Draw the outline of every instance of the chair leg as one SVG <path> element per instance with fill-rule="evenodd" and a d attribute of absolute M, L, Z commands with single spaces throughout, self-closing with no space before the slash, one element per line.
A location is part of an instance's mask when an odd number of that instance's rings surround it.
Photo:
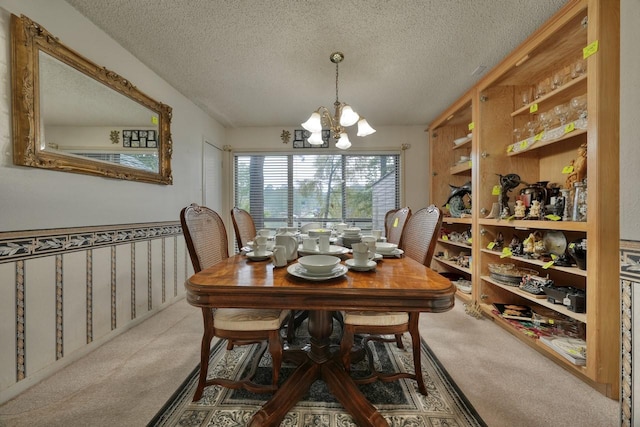
<path fill-rule="evenodd" d="M 420 393 L 427 396 L 427 391 L 421 369 L 421 345 L 418 325 L 419 317 L 419 312 L 413 312 L 409 314 L 409 331 L 411 336 L 412 344 L 415 376 Z"/>
<path fill-rule="evenodd" d="M 279 378 L 279 375 L 282 363 L 283 353 L 282 342 L 280 336 L 279 329 L 274 331 L 270 331 L 268 340 L 269 342 L 269 351 L 271 355 L 272 361 L 272 382 L 273 386 L 277 387 Z"/>
<path fill-rule="evenodd" d="M 346 372 L 350 372 L 351 358 L 351 353 L 354 342 L 354 331 L 353 326 L 349 325 L 344 325 L 342 337 L 340 347 L 340 357 Z"/>
<path fill-rule="evenodd" d="M 194 402 L 199 401 L 202 397 L 204 389 L 206 385 L 209 363 L 210 349 L 213 336 L 213 311 L 209 308 L 202 308 L 204 329 L 201 345 L 201 357 L 199 378 L 197 388 L 193 398 Z"/>
<path fill-rule="evenodd" d="M 404 346 L 402 340 L 402 334 L 396 334 L 395 336 L 397 347 L 400 349 L 404 349 Z"/>

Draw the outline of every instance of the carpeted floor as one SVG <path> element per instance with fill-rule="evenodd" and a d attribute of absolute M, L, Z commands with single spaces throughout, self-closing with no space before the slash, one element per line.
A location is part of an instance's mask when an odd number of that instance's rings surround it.
<path fill-rule="evenodd" d="M 14 398 L 0 405 L 0 427 L 146 426 L 198 363 L 202 326 L 201 312 L 182 299 L 120 335 Z M 420 334 L 489 427 L 561 427 L 570 426 L 593 427 L 616 427 L 620 425 L 620 403 L 604 396 L 533 349 L 521 342 L 488 319 L 476 319 L 466 314 L 462 303 L 458 300 L 455 307 L 447 313 L 422 314 L 420 318 Z"/>
<path fill-rule="evenodd" d="M 418 392 L 415 381 L 404 379 L 388 383 L 377 382 L 360 386 L 367 399 L 376 407 L 392 426 L 482 426 L 486 425 L 423 341 L 422 346 L 423 375 L 429 395 L 423 396 Z M 197 367 L 149 425 L 154 427 L 167 426 L 191 426 L 246 425 L 253 415 L 272 394 L 255 394 L 242 390 L 231 390 L 216 386 L 206 387 L 204 397 L 198 402 L 191 402 L 196 387 L 199 367 Z M 317 381 L 306 396 L 287 414 L 281 425 L 290 426 L 347 427 L 356 425 L 350 416 L 331 394 L 323 381 Z M 248 362 L 255 357 L 258 345 L 238 347 L 228 353 L 223 342 L 218 342 L 212 350 L 210 376 L 227 376 L 234 372 L 237 379 L 249 369 Z M 413 364 L 408 336 L 405 336 L 405 350 L 398 349 L 395 343 L 370 343 L 376 367 L 386 372 L 394 371 L 413 372 Z M 269 384 L 271 379 L 270 359 L 267 352 L 262 359 L 255 381 L 262 384 Z M 352 376 L 365 376 L 368 371 L 365 359 L 352 368 Z M 295 366 L 286 363 L 280 371 L 284 382 Z"/>

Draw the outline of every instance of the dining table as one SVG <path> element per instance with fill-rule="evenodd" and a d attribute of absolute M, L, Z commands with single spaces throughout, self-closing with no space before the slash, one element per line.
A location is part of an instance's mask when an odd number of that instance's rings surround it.
<path fill-rule="evenodd" d="M 323 380 L 333 395 L 360 426 L 388 426 L 387 421 L 365 397 L 345 369 L 329 339 L 333 330 L 333 317 L 336 312 L 352 310 L 422 312 L 438 313 L 450 310 L 454 305 L 456 289 L 450 281 L 433 270 L 406 256 L 384 258 L 370 271 L 349 270 L 343 275 L 326 280 L 309 280 L 290 273 L 288 267 L 275 267 L 271 261 L 253 261 L 241 254 L 237 254 L 191 276 L 185 283 L 188 304 L 201 308 L 268 308 L 292 310 L 308 310 L 308 329 L 310 341 L 292 374 L 282 383 L 271 397 L 252 417 L 249 426 L 278 426 L 291 408 L 308 393 L 310 387 L 317 380 Z"/>

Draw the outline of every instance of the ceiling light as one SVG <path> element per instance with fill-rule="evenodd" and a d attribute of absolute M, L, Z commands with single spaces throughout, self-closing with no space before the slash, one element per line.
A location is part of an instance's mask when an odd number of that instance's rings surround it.
<path fill-rule="evenodd" d="M 323 125 L 329 127 L 336 142 L 336 147 L 342 149 L 348 149 L 351 145 L 346 132 L 345 128 L 353 125 L 357 123 L 358 127 L 357 136 L 363 137 L 377 132 L 368 123 L 365 118 L 360 116 L 347 104 L 339 101 L 338 93 L 339 71 L 339 64 L 344 58 L 344 54 L 340 52 L 333 52 L 330 57 L 331 62 L 336 63 L 336 99 L 334 103 L 334 111 L 333 116 L 327 108 L 322 106 L 312 113 L 308 120 L 302 124 L 303 128 L 313 133 L 307 140 L 311 145 L 321 145 L 323 142 L 321 133 Z"/>

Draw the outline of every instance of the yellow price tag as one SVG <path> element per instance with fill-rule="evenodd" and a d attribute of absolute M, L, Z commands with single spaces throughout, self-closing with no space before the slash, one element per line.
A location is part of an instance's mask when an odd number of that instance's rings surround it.
<path fill-rule="evenodd" d="M 500 258 L 512 257 L 512 252 L 510 248 L 503 248 L 502 253 L 500 256 Z"/>
<path fill-rule="evenodd" d="M 158 123 L 158 117 L 154 116 L 152 116 L 151 119 L 152 124 L 157 125 Z"/>
<path fill-rule="evenodd" d="M 445 207 L 448 211 L 450 208 L 450 204 L 446 204 Z"/>
<path fill-rule="evenodd" d="M 575 124 L 576 123 L 572 122 L 568 124 L 567 124 L 564 129 L 564 134 L 569 133 L 575 130 Z"/>
<path fill-rule="evenodd" d="M 528 143 L 527 140 L 523 140 L 522 142 L 521 140 L 520 147 L 522 149 L 526 149 L 528 147 Z"/>
<path fill-rule="evenodd" d="M 555 261 L 553 260 L 552 260 L 548 262 L 544 264 L 543 264 L 542 268 L 544 269 L 548 269 L 549 268 L 553 265 Z"/>
<path fill-rule="evenodd" d="M 583 59 L 585 59 L 594 54 L 598 51 L 599 46 L 598 43 L 598 39 L 590 44 L 583 48 Z"/>
<path fill-rule="evenodd" d="M 488 249 L 493 250 L 493 249 L 496 245 L 496 242 L 492 241 L 493 242 L 490 242 L 487 246 Z"/>
<path fill-rule="evenodd" d="M 551 254 L 552 261 L 553 259 L 554 261 L 558 259 L 558 256 L 554 254 Z"/>
<path fill-rule="evenodd" d="M 528 238 L 527 238 L 523 241 L 523 245 L 524 243 L 525 245 L 529 243 L 531 239 L 529 236 Z"/>
<path fill-rule="evenodd" d="M 442 238 L 443 241 L 448 241 L 448 237 L 447 235 L 443 235 Z"/>
<path fill-rule="evenodd" d="M 498 185 L 494 185 L 492 189 L 492 195 L 500 195 L 500 193 L 501 187 Z"/>
<path fill-rule="evenodd" d="M 565 166 L 562 170 L 562 174 L 568 174 L 572 173 L 574 169 L 572 165 L 568 165 L 570 166 Z"/>
<path fill-rule="evenodd" d="M 537 134 L 534 137 L 534 141 L 538 141 L 542 140 L 543 136 L 543 132 L 541 132 Z"/>
<path fill-rule="evenodd" d="M 512 152 L 513 150 L 513 144 L 512 144 L 508 146 L 507 149 L 507 153 Z"/>
<path fill-rule="evenodd" d="M 561 220 L 561 217 L 557 215 L 553 214 L 549 214 L 544 217 L 552 221 L 557 221 Z"/>
<path fill-rule="evenodd" d="M 570 243 L 569 245 L 569 249 L 574 249 L 575 247 L 575 243 Z"/>
<path fill-rule="evenodd" d="M 552 318 L 548 319 L 548 323 L 553 325 L 555 323 L 554 319 L 550 319 Z"/>
<path fill-rule="evenodd" d="M 468 124 L 468 130 L 470 130 L 470 131 L 474 129 L 475 125 L 474 122 L 472 122 Z"/>
<path fill-rule="evenodd" d="M 538 111 L 538 105 L 539 104 L 535 103 L 530 106 L 529 111 L 530 113 L 534 113 Z"/>
<path fill-rule="evenodd" d="M 470 161 L 472 160 L 468 161 L 468 167 L 472 167 L 472 161 Z"/>
<path fill-rule="evenodd" d="M 399 219 L 400 218 L 395 218 L 393 225 L 394 228 L 397 228 L 398 227 Z"/>
<path fill-rule="evenodd" d="M 467 242 L 471 244 L 472 242 L 472 238 L 468 238 L 467 241 Z"/>

